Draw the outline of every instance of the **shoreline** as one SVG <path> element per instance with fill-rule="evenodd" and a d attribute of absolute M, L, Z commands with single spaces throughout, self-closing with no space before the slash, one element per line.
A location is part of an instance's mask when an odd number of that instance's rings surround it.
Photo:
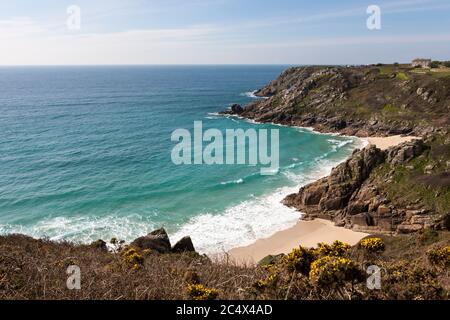
<path fill-rule="evenodd" d="M 362 239 L 370 235 L 369 234 L 355 231 L 341 227 L 336 227 L 332 221 L 321 219 L 315 219 L 311 221 L 300 220 L 302 213 L 301 212 L 299 220 L 294 226 L 278 232 L 266 238 L 260 239 L 249 245 L 240 247 L 233 248 L 227 252 L 228 257 L 237 264 L 243 265 L 254 264 L 269 255 L 287 254 L 293 249 L 300 245 L 308 247 L 313 247 L 322 242 L 330 244 L 338 239 L 351 245 L 355 245 Z M 422 138 L 413 136 L 405 136 L 398 135 L 386 137 L 366 137 L 360 139 L 366 142 L 363 148 L 369 145 L 373 145 L 382 150 L 407 142 Z"/>
<path fill-rule="evenodd" d="M 319 243 L 324 243 L 331 244 L 338 239 L 351 245 L 355 245 L 362 239 L 370 235 L 368 234 L 340 227 L 336 227 L 332 221 L 321 219 L 316 219 L 310 221 L 300 220 L 293 227 L 280 231 L 273 235 L 267 238 L 258 240 L 254 243 L 250 245 L 233 249 L 227 252 L 230 259 L 240 265 L 244 265 L 255 264 L 266 256 L 271 255 L 286 254 L 300 245 L 307 247 L 315 247 Z"/>

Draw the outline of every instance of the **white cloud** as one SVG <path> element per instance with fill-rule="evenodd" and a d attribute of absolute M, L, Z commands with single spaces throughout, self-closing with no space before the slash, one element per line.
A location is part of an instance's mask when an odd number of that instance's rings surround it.
<path fill-rule="evenodd" d="M 202 25 L 176 28 L 131 30 L 120 32 L 96 33 L 70 32 L 64 29 L 62 21 L 59 28 L 41 25 L 29 17 L 18 17 L 0 21 L 0 40 L 7 40 L 7 50 L 0 50 L 0 65 L 35 64 L 158 64 L 235 63 L 315 63 L 338 63 L 333 52 L 342 51 L 342 57 L 359 59 L 356 52 L 346 47 L 353 46 L 368 51 L 372 47 L 372 52 L 381 54 L 401 45 L 407 46 L 413 55 L 423 55 L 427 50 L 431 51 L 450 41 L 450 34 L 402 34 L 387 36 L 373 33 L 363 37 L 306 38 L 285 41 L 262 36 L 264 32 L 258 31 L 259 36 L 252 38 L 245 31 L 287 23 L 302 23 L 326 21 L 332 18 L 338 18 L 356 15 L 365 15 L 365 10 L 350 9 L 334 12 L 328 12 L 302 17 L 281 17 L 268 20 L 259 20 L 226 26 Z M 414 10 L 427 3 L 437 4 L 436 0 L 412 0 L 395 2 L 385 5 L 386 11 Z M 428 48 L 416 44 L 434 43 Z M 390 52 L 388 56 L 396 57 L 399 52 Z M 318 54 L 319 49 L 327 52 Z"/>
<path fill-rule="evenodd" d="M 27 36 L 45 32 L 44 28 L 36 23 L 29 17 L 15 17 L 5 20 L 0 20 L 0 38 L 7 38 Z"/>

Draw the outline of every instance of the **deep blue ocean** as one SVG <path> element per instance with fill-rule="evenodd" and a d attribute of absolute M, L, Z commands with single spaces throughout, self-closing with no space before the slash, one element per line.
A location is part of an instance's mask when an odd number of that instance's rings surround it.
<path fill-rule="evenodd" d="M 347 158 L 362 142 L 355 138 L 318 134 L 307 129 L 282 127 L 269 124 L 257 124 L 216 114 L 234 103 L 247 104 L 255 100 L 251 93 L 277 77 L 287 67 L 279 66 L 107 66 L 99 67 L 0 67 L 0 234 L 20 233 L 57 240 L 65 239 L 84 243 L 101 238 L 108 240 L 113 237 L 129 241 L 159 227 L 166 227 L 173 241 L 190 234 L 195 246 L 202 252 L 218 252 L 249 243 L 295 224 L 300 214 L 280 204 L 284 196 L 295 191 L 302 185 L 329 173 L 332 167 Z M 195 121 L 203 121 L 203 127 L 221 129 L 276 128 L 280 130 L 280 171 L 274 176 L 261 176 L 259 166 L 239 165 L 174 165 L 171 160 L 171 150 L 177 144 L 171 141 L 171 133 L 178 128 L 192 129 Z"/>

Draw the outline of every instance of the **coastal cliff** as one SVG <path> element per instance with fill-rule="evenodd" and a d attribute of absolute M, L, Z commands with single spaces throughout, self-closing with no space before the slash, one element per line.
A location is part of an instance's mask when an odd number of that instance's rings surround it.
<path fill-rule="evenodd" d="M 362 137 L 407 134 L 423 138 L 384 150 L 371 146 L 361 150 L 356 150 L 346 162 L 334 168 L 330 176 L 301 188 L 298 193 L 289 195 L 283 203 L 304 213 L 304 219 L 324 218 L 333 221 L 336 225 L 370 233 L 411 233 L 429 228 L 442 229 L 448 224 L 450 213 L 450 102 L 450 77 L 436 74 L 419 74 L 413 68 L 390 65 L 358 67 L 306 67 L 290 68 L 267 86 L 257 91 L 256 95 L 264 98 L 243 108 L 235 104 L 227 113 L 237 115 L 260 122 L 270 122 L 286 125 L 311 127 L 320 132 L 331 132 Z"/>
<path fill-rule="evenodd" d="M 227 112 L 260 122 L 270 122 L 287 125 L 309 127 L 321 132 L 336 132 L 347 135 L 353 135 L 362 137 L 404 134 L 423 136 L 434 132 L 439 128 L 450 127 L 450 77 L 437 74 L 417 74 L 414 69 L 390 66 L 348 67 L 304 67 L 290 68 L 267 86 L 257 91 L 254 95 L 266 98 L 251 104 L 245 108 L 236 108 Z"/>

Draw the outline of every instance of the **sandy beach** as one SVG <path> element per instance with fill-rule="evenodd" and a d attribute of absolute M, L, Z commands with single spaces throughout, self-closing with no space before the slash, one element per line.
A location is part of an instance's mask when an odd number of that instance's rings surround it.
<path fill-rule="evenodd" d="M 352 245 L 357 243 L 369 234 L 359 232 L 355 232 L 351 230 L 334 226 L 333 222 L 321 219 L 316 219 L 312 221 L 299 221 L 294 227 L 281 231 L 266 239 L 260 239 L 253 244 L 245 247 L 236 248 L 229 251 L 230 258 L 239 263 L 244 263 L 251 264 L 256 263 L 269 254 L 273 255 L 283 253 L 287 253 L 300 245 L 307 247 L 314 247 L 320 242 L 331 244 L 336 240 L 342 241 Z"/>
<path fill-rule="evenodd" d="M 369 144 L 374 145 L 380 149 L 385 150 L 393 146 L 406 142 L 414 140 L 421 139 L 420 137 L 409 136 L 405 136 L 397 135 L 398 136 L 382 137 L 372 137 L 366 138 Z"/>
<path fill-rule="evenodd" d="M 349 244 L 354 245 L 369 234 L 354 231 L 340 227 L 336 227 L 333 222 L 321 219 L 316 219 L 312 221 L 306 221 L 300 220 L 295 226 L 279 232 L 268 238 L 258 240 L 254 243 L 248 246 L 235 248 L 228 252 L 230 259 L 240 264 L 252 264 L 256 263 L 268 255 L 274 255 L 289 252 L 300 245 L 308 247 L 316 246 L 320 242 L 326 243 L 330 244 L 336 240 L 340 240 Z M 374 145 L 383 150 L 402 143 L 421 138 L 410 136 L 392 136 L 390 137 L 374 137 L 366 138 L 370 145 Z"/>

